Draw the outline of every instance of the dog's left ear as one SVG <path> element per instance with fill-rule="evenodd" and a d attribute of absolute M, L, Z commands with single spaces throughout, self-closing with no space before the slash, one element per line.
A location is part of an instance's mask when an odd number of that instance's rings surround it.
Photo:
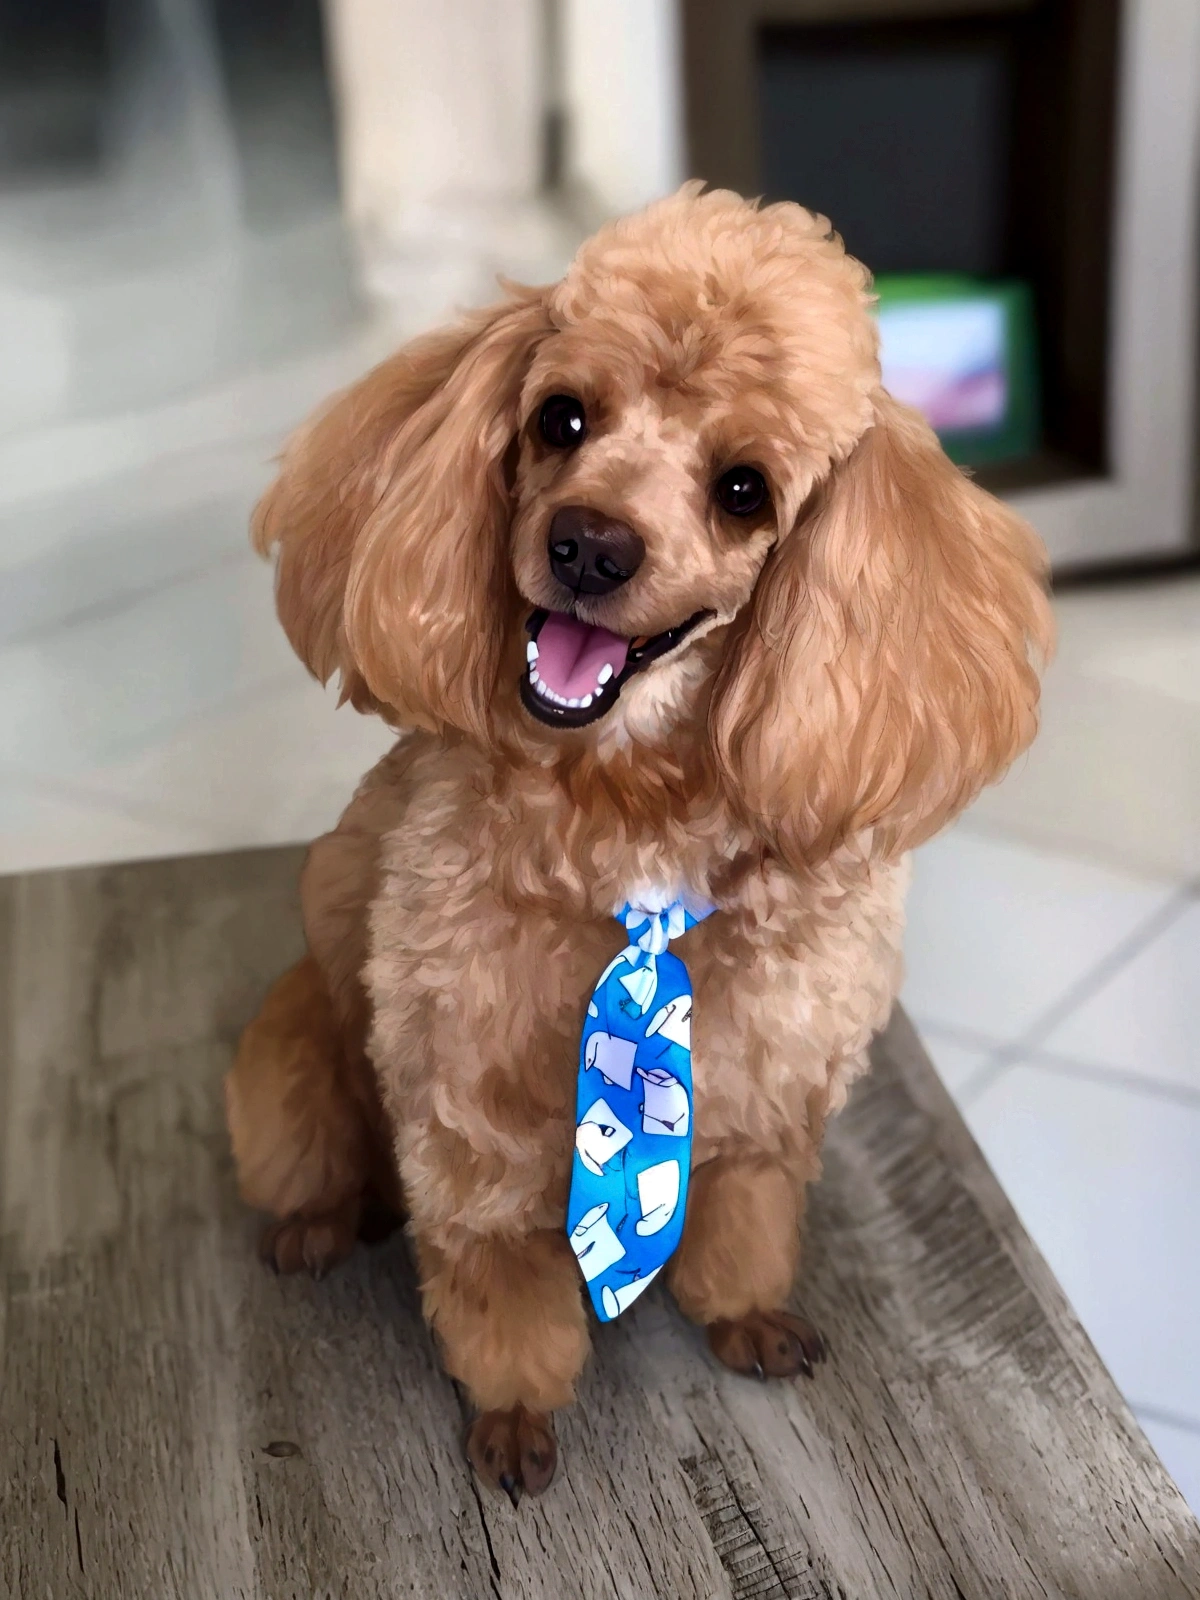
<path fill-rule="evenodd" d="M 890 854 L 922 842 L 1000 775 L 1036 733 L 1040 667 L 1052 648 L 1052 625 L 1044 588 L 1044 551 L 1030 527 L 951 464 L 922 417 L 879 392 L 873 425 L 830 477 L 766 563 L 740 636 L 726 659 L 712 704 L 712 737 L 726 783 L 768 845 L 796 866 L 821 858 L 849 835 L 872 829 L 875 848 Z"/>

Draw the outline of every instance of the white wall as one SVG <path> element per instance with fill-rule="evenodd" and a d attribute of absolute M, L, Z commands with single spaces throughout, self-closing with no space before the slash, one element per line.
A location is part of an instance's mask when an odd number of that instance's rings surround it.
<path fill-rule="evenodd" d="M 343 187 L 348 214 L 354 224 L 390 234 L 428 207 L 457 209 L 480 201 L 488 207 L 531 197 L 541 175 L 543 26 L 539 0 L 326 0 L 338 108 Z"/>
<path fill-rule="evenodd" d="M 565 111 L 567 115 L 567 177 L 590 209 L 600 214 L 614 214 L 638 208 L 654 197 L 673 191 L 686 176 L 684 152 L 681 41 L 678 0 L 561 0 Z"/>
<path fill-rule="evenodd" d="M 356 241 L 361 284 L 404 334 L 445 319 L 462 306 L 494 299 L 498 274 L 543 283 L 561 275 L 577 241 L 575 233 L 540 196 L 546 102 L 545 0 L 325 0 L 338 111 L 343 196 Z"/>
<path fill-rule="evenodd" d="M 1195 402 L 1196 300 L 1200 271 L 1200 7 L 1195 0 L 1126 0 L 1122 31 L 1110 388 L 1112 478 L 1025 492 L 1012 498 L 1039 530 L 1058 566 L 1181 551 L 1188 546 L 1192 526 L 1195 459 Z"/>

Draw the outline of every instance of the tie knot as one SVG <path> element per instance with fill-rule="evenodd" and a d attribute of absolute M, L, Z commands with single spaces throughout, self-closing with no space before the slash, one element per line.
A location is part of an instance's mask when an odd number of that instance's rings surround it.
<path fill-rule="evenodd" d="M 713 906 L 700 902 L 685 902 L 681 897 L 658 909 L 651 909 L 629 902 L 618 913 L 618 920 L 623 922 L 631 944 L 651 955 L 661 954 L 667 947 L 668 943 L 711 914 Z"/>

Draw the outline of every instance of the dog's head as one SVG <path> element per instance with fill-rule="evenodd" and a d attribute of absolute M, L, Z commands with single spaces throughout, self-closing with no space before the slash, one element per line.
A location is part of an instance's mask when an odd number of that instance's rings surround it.
<path fill-rule="evenodd" d="M 411 345 L 345 395 L 294 440 L 255 521 L 260 548 L 279 544 L 278 609 L 297 651 L 322 680 L 340 671 L 345 697 L 401 723 L 451 731 L 510 751 L 535 739 L 601 744 L 614 730 L 666 745 L 678 720 L 701 726 L 714 765 L 737 807 L 786 858 L 812 858 L 849 833 L 873 827 L 886 849 L 907 845 L 931 832 L 1009 764 L 1034 733 L 1038 658 L 1050 645 L 1040 547 L 1024 523 L 950 465 L 927 426 L 881 391 L 868 277 L 822 220 L 791 204 L 764 207 L 694 186 L 604 230 L 582 248 L 564 280 L 547 290 L 513 290 L 505 302 Z"/>

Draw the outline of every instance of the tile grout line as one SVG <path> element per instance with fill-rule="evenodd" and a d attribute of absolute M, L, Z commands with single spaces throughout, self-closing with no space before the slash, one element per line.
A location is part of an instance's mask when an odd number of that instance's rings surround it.
<path fill-rule="evenodd" d="M 1071 834 L 1056 835 L 1012 832 L 995 829 L 985 834 L 979 829 L 975 836 L 1019 847 L 1028 852 L 1053 857 L 1090 868 L 1138 880 L 1145 885 L 1166 892 L 1173 891 L 1183 881 L 1190 881 L 1192 867 L 1179 864 L 1165 865 L 1134 854 L 1124 854 L 1109 848 L 1090 844 Z"/>
<path fill-rule="evenodd" d="M 1126 1402 L 1139 1420 L 1144 1419 L 1176 1428 L 1181 1431 L 1200 1436 L 1200 1418 L 1194 1418 L 1154 1404 L 1139 1402 L 1126 1396 Z"/>
<path fill-rule="evenodd" d="M 0 652 L 34 647 L 44 643 L 60 631 L 110 620 L 173 588 L 180 587 L 214 575 L 243 563 L 268 569 L 269 563 L 256 558 L 247 538 L 245 549 L 230 547 L 216 558 L 179 572 L 162 581 L 138 585 L 87 603 L 54 619 L 21 631 L 0 634 Z"/>
<path fill-rule="evenodd" d="M 922 1038 L 940 1039 L 953 1044 L 975 1050 L 986 1056 L 990 1057 L 1005 1048 L 1005 1042 L 990 1035 L 953 1023 L 943 1022 L 935 1018 L 909 1012 L 910 1019 Z"/>
<path fill-rule="evenodd" d="M 232 685 L 227 692 L 188 714 L 181 722 L 167 715 L 142 730 L 136 737 L 130 736 L 109 751 L 104 767 L 118 766 L 138 759 L 152 749 L 161 750 L 185 730 L 219 720 L 240 708 L 248 694 L 259 701 L 281 694 L 290 684 L 314 682 L 298 659 L 291 667 L 267 674 L 255 682 Z M 79 785 L 81 793 L 86 786 L 86 779 Z M 328 690 L 322 687 L 320 693 L 328 694 Z"/>
<path fill-rule="evenodd" d="M 1042 834 L 1036 830 L 990 820 L 977 820 L 969 810 L 949 831 L 962 833 L 976 840 L 1010 846 L 1034 854 L 1053 856 L 1071 862 L 1140 880 L 1146 886 L 1172 892 L 1182 884 L 1200 897 L 1200 874 L 1175 864 L 1168 868 L 1148 863 L 1144 858 L 1090 845 L 1071 832 Z"/>
<path fill-rule="evenodd" d="M 964 1108 L 972 1105 L 1016 1062 L 1035 1052 L 1040 1041 L 1096 994 L 1132 960 L 1148 947 L 1194 903 L 1198 887 L 1195 880 L 1189 880 L 1173 892 L 1161 906 L 1078 979 L 1016 1039 L 998 1049 L 993 1057 L 964 1082 L 957 1097 Z"/>
<path fill-rule="evenodd" d="M 91 810 L 112 818 L 142 826 L 172 829 L 203 829 L 204 823 L 199 816 L 162 809 L 152 802 L 147 806 L 138 798 L 129 799 L 84 787 L 69 779 L 49 778 L 12 768 L 0 767 L 0 778 L 15 788 L 19 788 L 36 801 L 52 802 L 59 801 L 83 810 Z"/>
<path fill-rule="evenodd" d="M 1154 1076 L 1140 1074 L 1127 1069 L 1089 1062 L 1034 1049 L 1024 1058 L 1040 1069 L 1065 1076 L 1123 1088 L 1133 1092 L 1144 1092 L 1158 1098 L 1200 1109 L 1200 1089 Z"/>
<path fill-rule="evenodd" d="M 159 807 L 153 800 L 147 806 L 141 797 L 115 793 L 91 787 L 87 780 L 14 766 L 9 762 L 0 760 L 0 777 L 48 799 L 61 797 L 74 804 L 87 805 L 135 821 L 168 826 L 205 827 L 212 817 Z M 237 707 L 241 688 L 178 725 L 176 731 L 222 717 Z M 287 674 L 279 673 L 255 686 L 255 692 L 264 699 L 279 695 L 297 681 L 307 681 L 290 668 Z M 116 764 L 128 757 L 119 753 Z M 154 742 L 161 749 L 162 740 Z"/>

